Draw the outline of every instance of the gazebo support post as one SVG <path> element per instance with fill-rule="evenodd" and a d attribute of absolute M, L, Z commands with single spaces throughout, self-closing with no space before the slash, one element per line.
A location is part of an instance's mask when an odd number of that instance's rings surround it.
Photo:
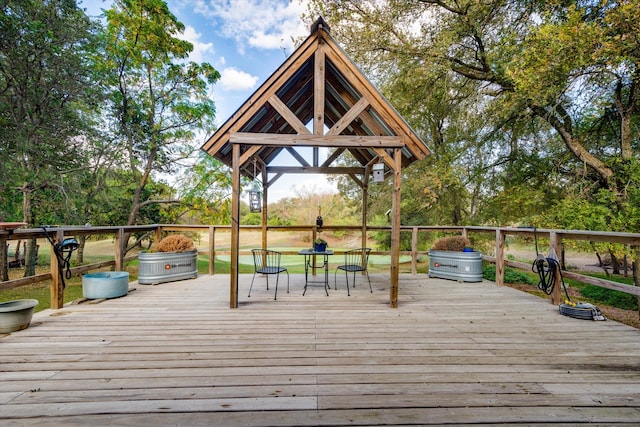
<path fill-rule="evenodd" d="M 399 268 L 400 240 L 400 228 L 401 224 L 400 217 L 401 187 L 401 177 L 402 159 L 401 150 L 397 148 L 394 151 L 393 185 L 392 204 L 392 224 L 391 247 L 390 288 L 390 308 L 397 308 L 398 304 Z"/>
<path fill-rule="evenodd" d="M 367 247 L 367 210 L 368 188 L 370 168 L 371 167 L 367 166 L 364 173 L 362 189 L 362 221 L 361 219 L 362 229 L 361 236 L 362 242 L 361 247 Z M 361 274 L 365 275 L 364 270 Z"/>
<path fill-rule="evenodd" d="M 231 218 L 232 222 L 231 233 L 231 248 L 230 271 L 230 308 L 238 308 L 238 288 L 239 274 L 238 270 L 239 254 L 239 225 L 240 203 L 240 144 L 233 144 L 232 153 L 232 207 Z"/>
<path fill-rule="evenodd" d="M 267 201 L 268 199 L 268 190 L 266 165 L 262 164 L 261 177 L 262 175 L 262 198 L 263 196 L 262 205 L 261 219 L 262 233 L 262 249 L 266 250 L 268 241 L 267 240 L 267 231 L 268 209 Z"/>

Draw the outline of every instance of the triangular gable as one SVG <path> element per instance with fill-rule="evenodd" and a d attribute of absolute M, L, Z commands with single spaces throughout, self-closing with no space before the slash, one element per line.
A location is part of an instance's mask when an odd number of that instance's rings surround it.
<path fill-rule="evenodd" d="M 364 173 L 366 166 L 377 160 L 390 161 L 388 151 L 402 146 L 402 162 L 403 168 L 429 154 L 428 148 L 332 38 L 324 21 L 320 18 L 312 27 L 312 33 L 293 53 L 209 139 L 201 148 L 227 165 L 232 166 L 232 143 L 242 144 L 240 162 L 243 175 L 253 176 L 256 163 L 248 160 L 258 158 L 259 169 L 266 167 L 268 172 L 277 173 L 280 169 L 288 172 L 347 173 Z M 332 156 L 320 165 L 316 155 L 306 160 L 297 148 L 303 146 L 336 148 Z M 285 148 L 300 163 L 292 168 L 270 168 L 269 164 Z M 359 169 L 332 168 L 331 164 L 346 149 L 363 167 Z M 312 131 L 307 130 L 306 123 L 312 123 Z"/>

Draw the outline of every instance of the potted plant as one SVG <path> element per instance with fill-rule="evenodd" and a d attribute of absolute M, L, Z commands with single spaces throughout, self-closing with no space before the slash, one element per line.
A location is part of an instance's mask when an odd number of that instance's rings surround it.
<path fill-rule="evenodd" d="M 197 277 L 197 251 L 192 239 L 183 235 L 175 234 L 166 237 L 153 246 L 150 251 L 144 251 L 139 253 L 138 260 L 138 284 L 156 284 L 193 278 Z"/>
<path fill-rule="evenodd" d="M 429 259 L 429 277 L 435 277 L 467 282 L 482 282 L 482 254 L 472 249 L 470 240 L 463 236 L 451 236 L 438 239 L 428 253 Z"/>
<path fill-rule="evenodd" d="M 319 237 L 314 240 L 314 250 L 317 252 L 325 252 L 328 245 L 327 241 Z"/>

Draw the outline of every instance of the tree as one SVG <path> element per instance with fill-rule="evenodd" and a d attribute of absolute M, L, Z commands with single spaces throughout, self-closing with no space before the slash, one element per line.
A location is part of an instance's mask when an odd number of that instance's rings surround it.
<path fill-rule="evenodd" d="M 22 220 L 32 227 L 47 219 L 46 210 L 37 211 L 35 207 L 50 198 L 66 197 L 70 193 L 65 176 L 81 167 L 85 161 L 83 143 L 88 132 L 87 117 L 91 115 L 92 103 L 99 100 L 91 90 L 90 73 L 85 60 L 92 45 L 93 24 L 73 0 L 11 0 L 2 2 L 0 18 L 0 127 L 0 156 L 3 160 L 0 175 L 4 193 L 17 191 L 21 196 L 21 209 L 11 206 L 0 216 L 22 214 Z M 31 239 L 27 248 L 25 275 L 33 275 L 35 270 L 36 241 Z M 18 201 L 12 195 L 7 201 Z"/>
<path fill-rule="evenodd" d="M 401 69 L 410 63 L 417 80 L 436 69 L 450 76 L 438 83 L 457 82 L 456 86 L 445 86 L 446 90 L 454 92 L 465 85 L 472 86 L 477 94 L 466 105 L 484 116 L 484 123 L 477 123 L 479 142 L 493 141 L 499 157 L 488 157 L 484 167 L 494 165 L 503 182 L 493 190 L 501 192 L 507 189 L 517 165 L 534 167 L 536 175 L 549 177 L 547 185 L 572 191 L 589 187 L 591 196 L 604 189 L 613 196 L 615 209 L 624 214 L 630 203 L 636 207 L 640 202 L 631 198 L 629 188 L 640 184 L 637 168 L 639 147 L 639 123 L 640 43 L 636 35 L 640 32 L 640 4 L 638 0 L 589 2 L 569 2 L 516 0 L 472 1 L 425 0 L 409 2 L 395 0 L 381 1 L 313 1 L 313 6 L 321 10 L 330 22 L 335 35 L 346 42 L 349 53 L 379 81 L 386 82 L 398 75 Z M 514 175 L 526 186 L 530 173 Z M 425 103 L 421 93 L 415 94 L 413 105 Z M 426 139 L 438 149 L 438 141 L 431 132 Z M 413 121 L 413 126 L 428 128 L 426 121 Z M 526 163 L 539 153 L 540 163 Z M 547 208 L 552 207 L 559 200 L 550 199 Z M 552 156 L 559 156 L 565 163 L 559 164 Z M 511 139 L 499 138 L 506 132 Z"/>
<path fill-rule="evenodd" d="M 193 166 L 183 168 L 183 172 L 177 181 L 177 185 L 180 190 L 179 197 L 183 204 L 188 206 L 197 217 L 196 222 L 201 223 L 226 224 L 230 223 L 231 217 L 231 203 L 232 177 L 228 167 L 220 161 L 204 152 L 200 152 L 196 161 Z"/>
<path fill-rule="evenodd" d="M 193 48 L 192 44 L 176 36 L 184 31 L 184 26 L 169 10 L 165 2 L 161 0 L 115 0 L 113 6 L 105 12 L 107 23 L 104 39 L 104 52 L 99 56 L 101 72 L 108 77 L 109 100 L 111 124 L 118 141 L 118 147 L 124 151 L 132 175 L 135 179 L 135 186 L 126 223 L 131 226 L 138 221 L 141 209 L 150 203 L 177 203 L 178 199 L 159 199 L 145 198 L 145 189 L 153 173 L 167 173 L 173 171 L 178 160 L 187 158 L 194 148 L 188 144 L 198 131 L 211 131 L 215 112 L 214 103 L 208 96 L 208 88 L 219 79 L 220 75 L 211 65 L 185 61 Z"/>

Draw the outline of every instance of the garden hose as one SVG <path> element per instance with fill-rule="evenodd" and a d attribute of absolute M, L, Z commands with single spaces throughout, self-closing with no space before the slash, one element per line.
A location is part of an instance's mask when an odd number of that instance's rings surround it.
<path fill-rule="evenodd" d="M 559 313 L 563 315 L 575 318 L 589 320 L 606 320 L 599 309 L 595 305 L 588 303 L 578 303 L 572 302 L 569 296 L 558 259 L 554 249 L 552 247 L 548 257 L 542 256 L 538 250 L 538 242 L 536 229 L 534 226 L 534 233 L 536 252 L 536 258 L 532 265 L 532 271 L 539 276 L 538 288 L 548 295 L 551 295 L 556 285 L 556 272 L 558 273 L 566 296 L 564 303 L 559 304 Z"/>
<path fill-rule="evenodd" d="M 551 249 L 549 256 L 545 257 L 539 253 L 538 246 L 538 241 L 537 230 L 534 226 L 534 236 L 536 252 L 536 258 L 532 265 L 532 271 L 539 276 L 538 288 L 546 294 L 551 296 L 556 284 L 556 273 L 558 271 L 567 300 L 570 301 L 570 298 L 562 274 L 559 262 L 555 250 Z"/>
<path fill-rule="evenodd" d="M 58 261 L 59 276 L 62 282 L 63 290 L 66 286 L 65 279 L 71 279 L 70 260 L 72 254 L 79 246 L 79 244 L 75 238 L 67 238 L 58 243 L 54 243 L 48 232 L 46 227 L 42 226 L 45 235 L 52 246 L 55 255 Z"/>

